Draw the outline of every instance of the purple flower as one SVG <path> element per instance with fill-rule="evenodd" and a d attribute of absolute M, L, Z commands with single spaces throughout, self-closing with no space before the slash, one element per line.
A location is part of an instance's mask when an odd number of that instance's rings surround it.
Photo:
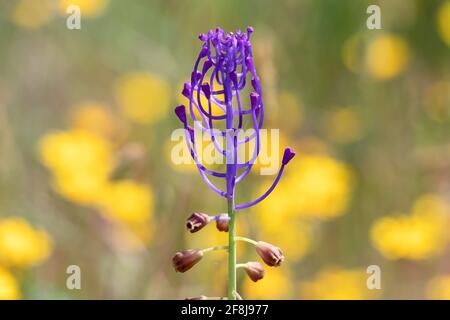
<path fill-rule="evenodd" d="M 260 132 L 264 119 L 264 107 L 262 91 L 259 78 L 254 63 L 250 38 L 253 28 L 248 27 L 246 32 L 237 31 L 226 33 L 220 28 L 215 29 L 199 36 L 202 46 L 193 68 L 190 82 L 186 83 L 181 93 L 189 99 L 189 106 L 179 106 L 174 110 L 186 130 L 186 140 L 190 153 L 196 164 L 202 179 L 211 189 L 222 197 L 234 199 L 235 187 L 247 176 L 260 152 Z M 188 125 L 186 108 L 189 112 L 190 121 L 194 122 L 194 127 L 209 135 L 216 149 L 226 160 L 226 168 L 224 172 L 210 170 L 200 162 L 196 152 L 196 140 L 192 133 L 194 129 Z M 235 205 L 236 210 L 247 208 L 260 202 L 271 193 L 279 181 L 285 166 L 293 157 L 295 153 L 292 149 L 287 148 L 279 171 L 271 187 L 260 197 L 248 203 Z M 252 140 L 256 141 L 253 154 L 247 162 L 237 163 L 239 145 L 248 143 Z M 254 132 L 245 138 L 239 138 L 238 131 L 244 128 L 245 118 L 249 119 Z M 218 186 L 210 180 L 211 176 L 225 180 L 224 184 L 225 188 Z M 225 138 L 227 148 L 222 148 L 218 142 L 218 137 Z M 248 96 L 244 95 L 243 91 L 250 92 Z M 212 112 L 213 108 L 222 112 Z M 244 108 L 243 105 L 250 105 L 250 108 Z M 221 131 L 216 128 L 226 128 Z"/>

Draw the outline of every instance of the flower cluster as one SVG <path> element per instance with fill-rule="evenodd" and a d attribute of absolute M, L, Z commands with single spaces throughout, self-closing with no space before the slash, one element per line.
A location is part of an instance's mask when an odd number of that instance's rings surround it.
<path fill-rule="evenodd" d="M 444 250 L 448 240 L 447 230 L 449 223 L 448 217 L 450 209 L 447 203 L 439 196 L 428 194 L 418 198 L 414 204 L 411 214 L 396 215 L 382 218 L 373 225 L 371 232 L 371 236 L 373 244 L 378 251 L 384 256 L 389 259 L 396 260 L 400 259 L 419 260 L 427 259 L 436 256 Z"/>
<path fill-rule="evenodd" d="M 150 186 L 128 178 L 112 179 L 113 174 L 124 160 L 127 144 L 119 150 L 111 138 L 119 134 L 120 122 L 108 109 L 101 104 L 91 102 L 81 104 L 72 115 L 71 128 L 67 130 L 48 133 L 40 139 L 39 150 L 42 163 L 52 172 L 54 182 L 53 186 L 60 195 L 74 203 L 91 207 L 95 209 L 118 227 L 123 226 L 137 239 L 126 237 L 139 246 L 143 243 L 148 243 L 152 233 L 151 226 L 154 202 L 154 195 Z"/>
<path fill-rule="evenodd" d="M 228 245 L 199 249 L 191 249 L 177 252 L 173 258 L 173 265 L 176 271 L 185 272 L 201 260 L 205 252 L 224 249 L 228 251 L 228 299 L 241 298 L 236 290 L 236 269 L 241 268 L 245 270 L 251 280 L 256 282 L 264 277 L 264 270 L 260 262 L 236 263 L 236 241 L 245 241 L 255 246 L 256 252 L 268 266 L 277 267 L 285 259 L 281 249 L 264 241 L 257 241 L 236 235 L 236 212 L 253 206 L 265 199 L 276 187 L 286 166 L 296 153 L 289 147 L 284 150 L 281 167 L 273 182 L 261 196 L 252 201 L 242 204 L 235 204 L 235 189 L 250 172 L 261 149 L 260 129 L 262 128 L 264 117 L 264 107 L 260 82 L 255 68 L 250 40 L 253 30 L 250 26 L 245 33 L 238 31 L 226 34 L 222 29 L 211 30 L 206 34 L 201 34 L 199 38 L 203 43 L 200 53 L 195 63 L 190 82 L 184 84 L 182 93 L 188 100 L 189 106 L 180 105 L 174 109 L 185 130 L 185 139 L 190 153 L 195 162 L 201 177 L 208 187 L 220 196 L 227 200 L 228 213 L 211 216 L 204 213 L 194 213 L 187 219 L 186 226 L 190 232 L 197 232 L 210 222 L 215 220 L 218 231 L 228 232 Z M 209 169 L 202 164 L 196 152 L 196 129 L 208 135 L 217 152 L 223 156 L 226 169 L 222 171 Z M 239 153 L 241 146 L 254 142 L 253 154 L 250 158 L 242 161 Z M 248 117 L 251 123 L 251 134 L 243 138 L 239 135 Z M 245 108 L 245 94 L 248 94 L 249 108 Z M 218 186 L 212 179 L 223 181 L 223 187 Z M 189 125 L 187 109 L 194 126 Z M 219 142 L 225 140 L 225 147 Z"/>

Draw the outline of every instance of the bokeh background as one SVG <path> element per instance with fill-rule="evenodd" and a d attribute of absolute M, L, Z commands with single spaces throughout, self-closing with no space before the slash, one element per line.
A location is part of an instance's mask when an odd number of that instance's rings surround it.
<path fill-rule="evenodd" d="M 225 244 L 227 236 L 212 225 L 192 235 L 184 228 L 184 221 L 194 210 L 214 214 L 226 211 L 226 203 L 203 184 L 193 165 L 175 166 L 170 159 L 172 131 L 180 126 L 172 111 L 183 99 L 180 93 L 183 81 L 188 80 L 200 45 L 197 35 L 219 25 L 227 31 L 254 26 L 253 47 L 257 69 L 262 81 L 267 115 L 266 128 L 280 128 L 282 145 L 294 146 L 298 153 L 275 192 L 263 203 L 239 215 L 238 234 L 273 243 L 281 247 L 287 258 L 280 268 L 266 268 L 266 278 L 255 284 L 239 271 L 239 292 L 246 299 L 405 299 L 450 298 L 449 212 L 450 208 L 450 0 L 337 1 L 329 0 L 242 1 L 108 0 L 0 0 L 0 299 L 119 299 L 177 299 L 197 295 L 224 296 L 226 288 L 226 252 L 209 253 L 196 267 L 184 274 L 175 273 L 170 262 L 176 250 Z M 259 193 L 271 178 L 254 174 L 237 193 L 243 201 Z M 66 29 L 66 7 L 72 3 L 81 6 L 81 30 Z M 382 30 L 368 30 L 366 9 L 371 3 L 381 6 Z M 366 267 L 377 264 L 381 269 L 382 290 L 366 289 Z M 67 290 L 68 265 L 79 265 L 82 277 L 82 290 Z M 239 245 L 239 261 L 259 259 L 250 245 Z"/>

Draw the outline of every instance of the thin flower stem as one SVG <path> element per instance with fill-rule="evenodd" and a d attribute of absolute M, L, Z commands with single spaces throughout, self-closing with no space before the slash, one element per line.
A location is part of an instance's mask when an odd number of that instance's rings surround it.
<path fill-rule="evenodd" d="M 235 300 L 235 296 L 234 292 L 236 291 L 236 226 L 234 206 L 233 196 L 228 199 L 228 216 L 230 217 L 229 226 L 229 253 L 228 262 L 228 290 L 227 294 L 229 300 Z"/>
<path fill-rule="evenodd" d="M 237 236 L 236 235 L 235 240 L 240 241 L 242 241 L 250 243 L 254 245 L 257 245 L 257 242 L 254 240 L 244 237 L 238 236 Z"/>
<path fill-rule="evenodd" d="M 228 246 L 212 246 L 214 247 L 211 247 L 201 250 L 203 253 L 210 251 L 223 250 L 228 250 Z"/>
<path fill-rule="evenodd" d="M 236 265 L 236 269 L 243 268 L 244 268 L 248 265 L 244 263 L 241 263 Z"/>

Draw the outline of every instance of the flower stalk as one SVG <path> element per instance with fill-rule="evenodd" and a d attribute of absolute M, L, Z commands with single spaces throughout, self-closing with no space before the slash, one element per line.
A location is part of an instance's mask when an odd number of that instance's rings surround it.
<path fill-rule="evenodd" d="M 228 232 L 228 245 L 212 247 L 201 250 L 188 249 L 177 253 L 173 259 L 174 268 L 180 272 L 185 272 L 194 266 L 202 257 L 205 252 L 217 250 L 228 250 L 228 277 L 227 296 L 229 300 L 242 299 L 238 293 L 236 273 L 238 268 L 244 268 L 251 280 L 256 282 L 264 278 L 264 270 L 260 262 L 236 263 L 236 241 L 245 241 L 255 246 L 257 253 L 268 266 L 279 266 L 284 258 L 280 248 L 262 241 L 257 241 L 237 235 L 237 215 L 239 211 L 253 206 L 262 201 L 272 192 L 279 182 L 287 164 L 295 155 L 294 149 L 285 148 L 280 168 L 271 186 L 259 197 L 247 203 L 235 204 L 235 193 L 237 185 L 249 174 L 261 149 L 260 131 L 264 120 L 264 107 L 260 82 L 254 63 L 250 38 L 254 28 L 248 27 L 246 32 L 237 31 L 226 34 L 222 29 L 211 30 L 206 34 L 202 34 L 198 37 L 203 44 L 191 74 L 190 82 L 185 83 L 182 93 L 189 101 L 188 107 L 180 105 L 175 108 L 175 113 L 185 130 L 185 138 L 188 150 L 198 169 L 201 178 L 212 191 L 227 200 L 227 214 L 212 216 L 202 213 L 194 213 L 186 220 L 186 227 L 192 233 L 200 231 L 211 221 L 215 220 L 217 229 L 223 232 Z M 206 167 L 201 161 L 197 153 L 198 140 L 195 133 L 198 129 L 203 133 L 209 135 L 214 148 L 225 160 L 227 170 L 217 171 Z M 238 154 L 250 141 L 255 143 L 253 154 L 249 160 L 237 162 L 242 157 Z M 243 138 L 239 135 L 248 119 L 253 133 Z M 217 141 L 225 139 L 225 149 Z M 211 177 L 216 181 L 221 181 L 221 185 L 214 183 Z M 248 97 L 244 97 L 244 92 L 249 92 Z M 205 295 L 197 298 L 206 299 Z M 243 108 L 249 104 L 250 108 Z"/>

